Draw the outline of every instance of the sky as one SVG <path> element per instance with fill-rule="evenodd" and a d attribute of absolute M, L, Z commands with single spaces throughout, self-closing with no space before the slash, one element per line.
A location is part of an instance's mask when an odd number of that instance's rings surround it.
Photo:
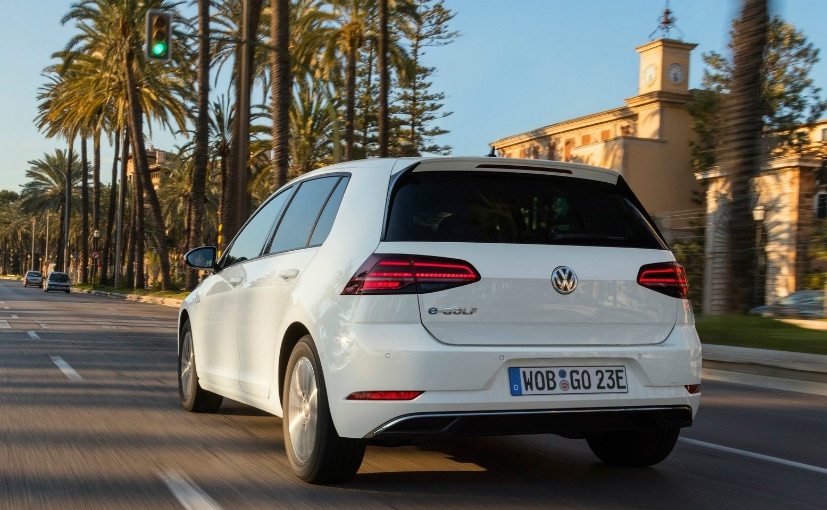
<path fill-rule="evenodd" d="M 427 50 L 425 64 L 436 68 L 431 91 L 445 93 L 444 111 L 452 113 L 437 124 L 450 132 L 436 141 L 452 147 L 455 156 L 488 154 L 488 144 L 502 138 L 566 120 L 623 106 L 624 100 L 637 94 L 639 58 L 635 48 L 663 35 L 656 29 L 668 0 L 446 0 L 444 5 L 456 14 L 449 27 L 461 34 L 452 44 Z M 67 147 L 65 140 L 45 138 L 35 127 L 38 89 L 46 83 L 41 71 L 52 63 L 51 54 L 62 49 L 75 33 L 74 26 L 59 23 L 73 2 L 69 0 L 28 0 L 14 3 L 0 19 L 0 190 L 20 191 L 30 162 Z M 689 73 L 689 88 L 699 88 L 703 70 L 702 53 L 713 51 L 725 53 L 732 19 L 738 15 L 739 0 L 669 0 L 668 5 L 677 21 L 670 37 L 699 45 L 692 52 Z M 827 0 L 774 0 L 772 10 L 797 27 L 823 55 L 811 74 L 816 86 L 827 89 L 827 29 Z M 170 151 L 185 141 L 156 129 L 150 143 Z M 113 158 L 111 146 L 104 142 L 102 152 L 102 181 L 107 182 Z"/>

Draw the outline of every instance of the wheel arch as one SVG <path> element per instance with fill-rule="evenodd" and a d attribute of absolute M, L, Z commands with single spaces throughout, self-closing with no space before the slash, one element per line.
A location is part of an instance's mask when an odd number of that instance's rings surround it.
<path fill-rule="evenodd" d="M 180 312 L 178 321 L 177 336 L 177 351 L 179 356 L 181 352 L 181 339 L 182 335 L 181 334 L 185 323 L 189 321 L 189 312 L 185 309 Z"/>
<path fill-rule="evenodd" d="M 310 333 L 303 323 L 293 322 L 286 330 L 281 342 L 278 360 L 278 402 L 283 405 L 284 380 L 290 356 L 295 346 L 301 338 Z"/>

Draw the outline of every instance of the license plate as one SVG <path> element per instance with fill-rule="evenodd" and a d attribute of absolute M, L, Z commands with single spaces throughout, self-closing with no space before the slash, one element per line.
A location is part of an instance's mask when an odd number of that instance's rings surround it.
<path fill-rule="evenodd" d="M 628 393 L 628 388 L 625 367 L 619 366 L 607 367 L 509 367 L 509 377 L 512 396 L 537 395 L 574 394 L 613 393 Z"/>

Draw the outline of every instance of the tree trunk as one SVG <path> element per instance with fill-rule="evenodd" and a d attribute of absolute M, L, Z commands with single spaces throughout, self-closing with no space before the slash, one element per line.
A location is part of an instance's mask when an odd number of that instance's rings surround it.
<path fill-rule="evenodd" d="M 61 236 L 62 244 L 59 242 L 58 251 L 58 260 L 55 268 L 61 268 L 65 272 L 69 271 L 69 232 L 71 205 L 72 185 L 72 164 L 74 156 L 73 148 L 74 138 L 74 133 L 70 137 L 67 155 L 67 165 L 65 177 L 65 181 L 64 200 L 61 221 Z"/>
<path fill-rule="evenodd" d="M 355 117 L 356 72 L 357 60 L 357 46 L 355 41 L 351 41 L 348 50 L 346 60 L 346 103 L 345 126 L 345 149 L 344 160 L 351 161 L 354 157 Z"/>
<path fill-rule="evenodd" d="M 115 131 L 114 140 L 115 140 L 114 151 L 114 155 L 111 176 L 111 182 L 109 195 L 106 227 L 103 233 L 103 248 L 100 255 L 100 279 L 101 283 L 109 282 L 108 275 L 109 265 L 112 249 L 112 237 L 115 224 L 115 216 L 117 204 L 118 180 L 118 155 L 120 148 L 121 131 L 119 129 Z M 119 185 L 123 186 L 124 182 Z"/>
<path fill-rule="evenodd" d="M 747 312 L 751 306 L 753 287 L 755 225 L 751 212 L 751 179 L 760 172 L 761 156 L 762 112 L 761 107 L 761 71 L 764 49 L 766 45 L 769 20 L 767 0 L 743 0 L 741 16 L 742 25 L 735 42 L 733 85 L 725 107 L 724 152 L 721 160 L 722 166 L 730 176 L 732 197 L 729 228 L 729 301 L 730 312 Z"/>
<path fill-rule="evenodd" d="M 275 8 L 271 8 L 271 40 L 275 42 L 276 49 L 270 52 L 270 61 L 272 80 L 271 99 L 272 113 L 273 162 L 275 169 L 274 189 L 278 189 L 288 181 L 289 149 L 289 111 L 291 96 L 291 67 L 289 51 L 289 32 L 290 4 L 288 0 L 272 0 L 270 4 L 275 4 Z"/>
<path fill-rule="evenodd" d="M 133 226 L 132 231 L 133 240 L 132 251 L 132 258 L 134 262 L 133 284 L 133 288 L 138 289 L 146 288 L 146 282 L 144 276 L 144 256 L 146 252 L 146 246 L 145 239 L 146 235 L 144 205 L 144 187 L 143 178 L 138 172 L 133 172 L 132 213 L 132 222 Z M 133 169 L 134 167 L 134 151 L 133 153 Z"/>
<path fill-rule="evenodd" d="M 89 284 L 89 279 L 88 263 L 89 259 L 89 201 L 88 178 L 88 163 L 87 140 L 86 136 L 81 136 L 81 233 L 80 260 L 81 280 L 83 284 Z"/>
<path fill-rule="evenodd" d="M 199 44 L 197 113 L 194 147 L 194 166 L 191 190 L 188 208 L 188 226 L 189 230 L 185 251 L 194 248 L 202 244 L 202 237 L 205 214 L 206 190 L 206 181 L 208 164 L 209 122 L 209 88 L 210 54 L 209 39 L 210 35 L 209 12 L 210 0 L 198 0 Z M 197 271 L 186 267 L 185 278 L 185 288 L 189 290 L 194 289 L 197 283 Z"/>
<path fill-rule="evenodd" d="M 93 172 L 92 177 L 93 181 L 92 186 L 92 219 L 93 241 L 92 250 L 98 253 L 98 258 L 92 260 L 93 268 L 93 278 L 100 278 L 99 272 L 101 258 L 99 242 L 100 238 L 100 196 L 101 192 L 100 185 L 101 157 L 101 134 L 99 129 L 94 133 L 93 142 Z M 98 231 L 98 237 L 94 237 L 94 231 Z"/>
<path fill-rule="evenodd" d="M 379 21 L 378 58 L 377 63 L 379 78 L 378 134 L 379 152 L 379 157 L 388 157 L 389 121 L 388 103 L 389 89 L 388 62 L 388 0 L 379 0 Z"/>
<path fill-rule="evenodd" d="M 133 165 L 136 175 L 140 175 L 139 181 L 143 187 L 143 193 L 146 197 L 149 204 L 156 243 L 157 254 L 160 260 L 161 272 L 161 290 L 172 289 L 168 252 L 167 239 L 161 208 L 156 192 L 152 184 L 143 138 L 142 126 L 143 120 L 143 111 L 138 96 L 137 86 L 133 70 L 134 55 L 130 52 L 126 59 L 126 76 L 129 111 L 129 131 L 133 149 Z"/>
<path fill-rule="evenodd" d="M 247 152 L 242 156 L 240 152 L 240 145 L 249 146 L 249 125 L 242 127 L 243 118 L 250 119 L 240 111 L 236 111 L 232 125 L 232 137 L 230 147 L 230 170 L 225 187 L 227 194 L 224 198 L 222 206 L 222 230 L 223 246 L 227 245 L 235 235 L 249 214 L 249 193 L 246 188 L 248 167 L 247 162 L 248 157 Z M 242 99 L 242 94 L 249 98 L 250 90 L 255 74 L 255 44 L 257 29 L 260 19 L 263 0 L 247 0 L 247 19 L 243 20 L 244 38 L 252 41 L 248 46 L 246 66 L 237 65 L 243 53 L 240 48 L 236 53 L 236 70 L 235 103 L 240 109 L 242 104 L 249 105 L 249 101 Z M 242 67 L 247 69 L 245 80 L 240 80 Z M 244 87 L 239 85 L 243 81 L 248 85 Z"/>

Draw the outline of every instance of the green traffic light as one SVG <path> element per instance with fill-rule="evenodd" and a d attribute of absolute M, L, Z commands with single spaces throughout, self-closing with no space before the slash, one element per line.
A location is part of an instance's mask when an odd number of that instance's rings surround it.
<path fill-rule="evenodd" d="M 160 41 L 155 43 L 152 47 L 152 53 L 154 56 L 161 57 L 165 55 L 167 51 L 167 45 L 162 41 Z"/>

